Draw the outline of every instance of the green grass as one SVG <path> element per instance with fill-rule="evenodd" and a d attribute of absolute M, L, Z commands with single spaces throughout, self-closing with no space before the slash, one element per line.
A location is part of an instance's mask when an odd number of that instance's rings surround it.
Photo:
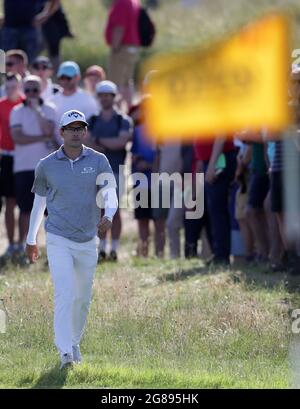
<path fill-rule="evenodd" d="M 153 258 L 148 260 L 137 259 L 130 255 L 133 249 L 134 237 L 124 237 L 120 262 L 116 264 L 107 263 L 98 267 L 94 287 L 93 300 L 85 335 L 82 344 L 84 363 L 67 374 L 59 371 L 59 359 L 53 343 L 52 322 L 52 288 L 50 276 L 44 266 L 44 260 L 24 271 L 10 267 L 0 277 L 0 296 L 4 298 L 9 317 L 7 334 L 0 334 L 0 387 L 13 388 L 227 388 L 290 388 L 292 380 L 288 360 L 291 326 L 290 309 L 299 306 L 299 296 L 286 283 L 284 274 L 267 275 L 258 270 L 212 271 L 205 269 L 199 260 L 162 261 Z"/>
<path fill-rule="evenodd" d="M 279 9 L 290 10 L 295 19 L 294 48 L 299 48 L 300 32 L 299 22 L 300 12 L 300 5 L 298 0 L 238 0 L 234 1 L 222 0 L 199 0 L 198 8 L 183 8 L 180 0 L 160 0 L 161 7 L 150 11 L 157 28 L 157 34 L 154 46 L 150 49 L 143 49 L 141 62 L 153 53 L 175 49 L 180 49 L 193 46 L 203 46 L 225 35 L 257 17 L 268 10 Z M 103 35 L 107 17 L 107 8 L 104 4 L 109 4 L 109 0 L 73 0 L 70 8 L 70 0 L 62 0 L 72 31 L 75 35 L 75 39 L 64 39 L 62 47 L 62 60 L 76 60 L 84 71 L 88 65 L 99 64 L 107 69 L 107 58 L 109 50 L 105 43 Z M 0 0 L 1 9 L 4 0 Z"/>

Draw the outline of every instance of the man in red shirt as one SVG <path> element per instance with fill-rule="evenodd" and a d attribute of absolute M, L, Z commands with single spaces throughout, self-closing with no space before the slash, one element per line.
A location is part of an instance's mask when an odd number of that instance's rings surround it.
<path fill-rule="evenodd" d="M 6 206 L 5 215 L 5 221 L 7 234 L 9 245 L 2 261 L 12 256 L 15 250 L 14 241 L 15 220 L 14 217 L 14 208 L 16 204 L 14 188 L 13 162 L 14 156 L 14 144 L 11 136 L 9 124 L 10 113 L 14 106 L 20 103 L 24 100 L 21 90 L 22 87 L 21 82 L 22 80 L 19 74 L 8 73 L 6 78 L 5 87 L 6 97 L 0 99 L 0 170 L 0 197 L 4 197 Z"/>
<path fill-rule="evenodd" d="M 197 161 L 196 172 L 205 172 L 205 192 L 207 203 L 207 208 L 211 225 L 212 244 L 212 248 L 214 256 L 213 261 L 217 264 L 219 263 L 228 265 L 230 262 L 231 240 L 231 229 L 229 207 L 229 192 L 231 183 L 234 179 L 236 166 L 236 150 L 232 141 L 227 141 L 224 139 L 212 139 L 211 141 L 203 142 L 197 142 L 195 145 L 195 153 Z"/>
<path fill-rule="evenodd" d="M 138 59 L 138 49 L 140 42 L 138 31 L 138 21 L 140 6 L 140 0 L 113 0 L 112 5 L 110 9 L 105 31 L 105 38 L 107 43 L 111 49 L 108 66 L 108 79 L 117 84 L 123 98 L 126 102 L 128 107 L 131 106 L 134 88 L 133 87 L 133 80 L 135 65 Z"/>

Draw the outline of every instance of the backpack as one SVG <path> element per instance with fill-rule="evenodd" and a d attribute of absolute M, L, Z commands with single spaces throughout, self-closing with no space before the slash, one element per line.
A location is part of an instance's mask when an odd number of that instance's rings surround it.
<path fill-rule="evenodd" d="M 148 13 L 146 8 L 141 7 L 139 12 L 138 23 L 138 30 L 140 41 L 140 45 L 144 47 L 148 47 L 152 45 L 156 32 L 155 26 L 154 23 L 150 17 Z"/>

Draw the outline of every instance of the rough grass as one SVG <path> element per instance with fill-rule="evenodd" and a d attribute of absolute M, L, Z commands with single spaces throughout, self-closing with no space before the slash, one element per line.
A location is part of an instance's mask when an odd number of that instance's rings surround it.
<path fill-rule="evenodd" d="M 94 286 L 93 300 L 82 348 L 85 363 L 66 374 L 58 370 L 59 358 L 53 345 L 52 322 L 52 289 L 51 280 L 43 261 L 25 271 L 8 268 L 0 277 L 0 295 L 4 298 L 9 317 L 7 334 L 0 334 L 0 386 L 11 388 L 107 388 L 289 388 L 293 380 L 289 369 L 290 319 L 290 310 L 299 306 L 299 295 L 291 290 L 299 283 L 287 283 L 284 274 L 268 275 L 258 270 L 248 269 L 230 271 L 208 270 L 202 266 L 200 260 L 182 261 L 141 260 L 131 256 L 134 240 L 131 236 L 123 238 L 121 259 L 118 264 L 107 263 L 98 268 Z"/>

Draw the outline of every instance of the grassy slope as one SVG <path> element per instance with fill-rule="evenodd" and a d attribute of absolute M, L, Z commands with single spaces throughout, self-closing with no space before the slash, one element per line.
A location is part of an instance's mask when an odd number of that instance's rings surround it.
<path fill-rule="evenodd" d="M 290 386 L 291 379 L 288 362 L 290 324 L 289 309 L 299 304 L 299 297 L 286 289 L 283 275 L 265 275 L 258 271 L 209 271 L 203 268 L 199 261 L 160 261 L 151 258 L 148 262 L 131 257 L 132 238 L 123 238 L 121 261 L 116 265 L 106 264 L 98 268 L 94 289 L 93 301 L 82 349 L 85 363 L 66 375 L 58 370 L 58 357 L 52 342 L 52 294 L 51 281 L 42 261 L 25 272 L 9 269 L 5 275 L 0 275 L 0 295 L 5 298 L 10 320 L 7 333 L 0 335 L 0 387 L 69 387 L 138 387 L 227 388 L 254 387 L 286 388 Z"/>

